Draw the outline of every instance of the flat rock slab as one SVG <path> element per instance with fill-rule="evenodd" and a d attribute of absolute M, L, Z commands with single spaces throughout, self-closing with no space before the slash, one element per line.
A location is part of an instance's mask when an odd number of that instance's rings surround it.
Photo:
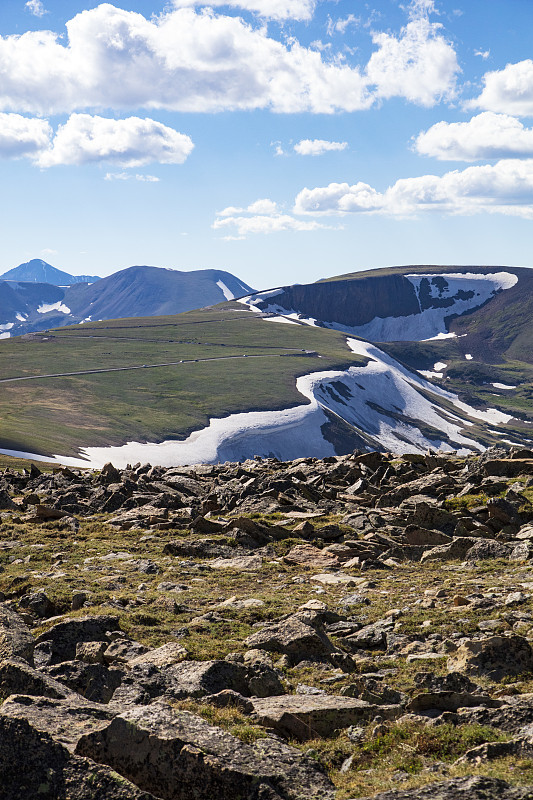
<path fill-rule="evenodd" d="M 255 571 L 261 569 L 262 565 L 262 560 L 261 556 L 255 555 L 244 556 L 233 558 L 218 558 L 210 562 L 209 567 L 216 569 L 234 569 L 240 571 Z"/>
<path fill-rule="evenodd" d="M 348 727 L 371 719 L 378 714 L 384 717 L 393 718 L 401 713 L 400 706 L 380 706 L 353 698 L 328 695 L 282 695 L 263 699 L 253 698 L 254 714 L 259 723 L 267 727 L 273 728 L 284 736 L 297 738 L 302 741 L 332 734 L 336 730 Z"/>
<path fill-rule="evenodd" d="M 132 666 L 144 663 L 152 664 L 159 667 L 169 666 L 178 663 L 184 659 L 187 655 L 186 649 L 177 643 L 170 642 L 158 648 L 150 650 L 146 653 L 136 656 L 128 662 Z"/>
<path fill-rule="evenodd" d="M 74 755 L 48 735 L 33 728 L 27 720 L 14 719 L 0 715 L 0 789 L 2 800 L 29 800 L 36 797 L 42 800 L 57 800 L 62 797 L 74 800 L 158 800 L 151 794 L 141 790 L 106 766 L 101 766 L 86 758 Z"/>
<path fill-rule="evenodd" d="M 177 712 L 164 703 L 157 702 L 147 706 L 134 708 L 118 716 L 105 728 L 80 738 L 76 753 L 110 766 L 141 788 L 149 789 L 164 800 L 256 800 L 261 797 L 267 800 L 334 800 L 333 786 L 317 765 L 295 749 L 276 741 L 261 739 L 253 746 L 245 744 L 225 731 L 188 712 Z"/>
<path fill-rule="evenodd" d="M 284 562 L 290 565 L 308 566 L 314 568 L 320 568 L 335 567 L 339 565 L 339 558 L 335 555 L 323 551 L 309 544 L 295 545 L 283 558 Z"/>
<path fill-rule="evenodd" d="M 468 692 L 444 691 L 432 691 L 422 693 L 413 697 L 407 706 L 407 710 L 417 713 L 422 713 L 429 710 L 435 710 L 456 712 L 459 708 L 470 707 L 475 707 L 498 708 L 503 704 L 501 701 L 495 700 L 486 695 L 475 694 Z"/>
<path fill-rule="evenodd" d="M 24 695 L 11 695 L 0 707 L 0 713 L 5 718 L 26 720 L 35 730 L 48 734 L 56 741 L 72 752 L 76 745 L 80 736 L 106 725 L 113 716 L 113 712 L 108 706 L 91 703 L 79 697 L 79 701 L 70 698 L 66 700 L 59 700 L 43 697 L 32 697 Z"/>
<path fill-rule="evenodd" d="M 420 789 L 403 790 L 394 790 L 377 794 L 370 798 L 365 798 L 361 800 L 533 800 L 533 791 L 529 788 L 512 787 L 503 780 L 485 777 L 474 777 L 470 778 L 462 778 L 431 784 Z"/>

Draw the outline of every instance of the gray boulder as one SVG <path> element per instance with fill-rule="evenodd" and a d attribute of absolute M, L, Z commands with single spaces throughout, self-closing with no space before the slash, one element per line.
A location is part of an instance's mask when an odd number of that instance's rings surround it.
<path fill-rule="evenodd" d="M 469 537 L 454 537 L 451 543 L 434 547 L 423 554 L 421 558 L 421 563 L 433 561 L 463 560 L 470 549 L 476 544 L 476 539 Z"/>
<path fill-rule="evenodd" d="M 253 700 L 254 714 L 259 723 L 274 729 L 288 738 L 296 738 L 302 741 L 323 736 L 330 736 L 334 731 L 370 720 L 378 714 L 384 717 L 393 718 L 401 713 L 400 706 L 390 705 L 380 706 L 357 699 L 343 696 L 313 695 L 289 695 Z"/>
<path fill-rule="evenodd" d="M 246 745 L 228 733 L 187 712 L 177 712 L 160 701 L 145 707 L 136 707 L 118 716 L 104 729 L 81 737 L 76 750 L 78 754 L 108 765 L 140 787 L 150 789 L 164 800 L 204 800 L 260 800 L 334 800 L 333 786 L 315 763 L 294 749 L 268 739 L 259 740 L 254 746 Z"/>
<path fill-rule="evenodd" d="M 311 612 L 301 612 L 290 616 L 280 622 L 268 625 L 259 631 L 246 638 L 245 643 L 249 648 L 259 649 L 286 654 L 294 664 L 306 659 L 328 659 L 335 649 L 325 633 L 321 624 L 319 615 Z"/>
<path fill-rule="evenodd" d="M 33 665 L 33 659 L 34 639 L 29 629 L 20 616 L 5 605 L 0 605 L 0 660 L 14 658 L 21 658 Z"/>
<path fill-rule="evenodd" d="M 107 706 L 87 702 L 81 697 L 70 693 L 66 699 L 55 699 L 44 697 L 33 697 L 26 695 L 12 695 L 0 707 L 0 714 L 5 718 L 25 720 L 36 730 L 49 735 L 57 742 L 66 747 L 69 751 L 73 751 L 81 735 L 95 730 L 106 725 L 114 714 Z"/>
<path fill-rule="evenodd" d="M 74 618 L 59 622 L 36 639 L 36 645 L 39 649 L 41 664 L 51 665 L 75 659 L 76 654 L 77 643 L 95 641 L 105 641 L 107 633 L 118 629 L 118 617 L 110 615 L 100 615 Z"/>
<path fill-rule="evenodd" d="M 533 650 L 526 639 L 516 635 L 510 636 L 494 636 L 481 640 L 470 640 L 464 643 L 449 657 L 447 662 L 448 670 L 461 672 L 470 675 L 487 677 L 495 681 L 499 681 L 506 677 L 515 676 L 533 671 Z"/>
<path fill-rule="evenodd" d="M 2 800 L 27 800 L 38 797 L 44 800 L 56 800 L 67 797 L 72 800 L 157 800 L 152 794 L 141 790 L 107 767 L 99 765 L 88 759 L 71 754 L 65 747 L 55 741 L 48 735 L 33 728 L 27 720 L 13 719 L 0 715 L 0 783 Z"/>

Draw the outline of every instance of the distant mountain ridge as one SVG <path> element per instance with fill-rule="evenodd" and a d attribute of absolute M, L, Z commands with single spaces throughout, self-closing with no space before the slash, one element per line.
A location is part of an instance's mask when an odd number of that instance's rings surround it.
<path fill-rule="evenodd" d="M 12 281 L 22 282 L 45 283 L 57 286 L 66 286 L 78 283 L 90 283 L 100 280 L 100 276 L 91 276 L 85 275 L 75 276 L 54 267 L 48 263 L 40 259 L 32 259 L 0 275 L 0 279 Z"/>
<path fill-rule="evenodd" d="M 186 272 L 149 266 L 133 266 L 92 282 L 77 282 L 70 285 L 0 278 L 0 339 L 67 325 L 120 318 L 145 317 L 180 313 L 234 299 L 254 290 L 231 273 L 221 270 L 207 269 Z M 52 276 L 68 275 L 42 262 L 53 271 Z M 15 273 L 20 267 L 5 274 Z"/>
<path fill-rule="evenodd" d="M 69 456 L 83 453 L 95 467 L 107 462 L 184 464 L 243 461 L 254 456 L 279 459 L 341 455 L 356 448 L 401 453 L 484 451 L 484 447 L 500 444 L 529 448 L 533 445 L 533 274 L 532 268 L 419 266 L 383 269 L 371 275 L 338 276 L 329 281 L 244 293 L 237 301 L 205 306 L 211 290 L 220 298 L 235 296 L 245 285 L 220 270 L 181 274 L 147 267 L 129 268 L 89 286 L 77 285 L 64 289 L 42 284 L 48 295 L 37 310 L 47 325 L 47 333 L 27 340 L 1 343 L 5 358 L 4 398 L 0 392 L 0 431 L 5 449 Z M 185 314 L 139 318 L 134 311 L 175 307 L 174 290 L 181 301 L 203 298 L 202 308 Z M 38 284 L 6 282 L 34 303 Z M 85 325 L 53 330 L 56 317 L 62 326 L 84 314 Z M 63 403 L 65 389 L 73 403 L 67 415 Z M 105 317 L 118 314 L 131 318 L 114 320 Z"/>

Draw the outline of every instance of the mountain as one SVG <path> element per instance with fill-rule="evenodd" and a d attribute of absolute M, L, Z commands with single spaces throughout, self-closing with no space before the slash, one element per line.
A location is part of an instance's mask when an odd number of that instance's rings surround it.
<path fill-rule="evenodd" d="M 66 286 L 79 283 L 92 283 L 99 280 L 99 276 L 74 276 L 57 269 L 41 259 L 33 259 L 28 262 L 23 263 L 0 276 L 4 280 L 23 282 L 46 283 L 58 286 Z"/>
<path fill-rule="evenodd" d="M 77 285 L 69 288 L 65 295 L 65 302 L 71 309 L 71 315 L 79 320 L 90 320 L 153 316 L 179 313 L 233 299 L 249 292 L 251 288 L 228 272 L 210 269 L 185 272 L 148 266 L 135 266 L 115 273 L 91 286 Z"/>
<path fill-rule="evenodd" d="M 253 291 L 250 287 L 228 272 L 208 269 L 186 272 L 147 266 L 135 266 L 90 283 L 76 283 L 67 287 L 44 283 L 9 280 L 0 281 L 0 339 L 76 323 L 127 317 L 140 317 L 180 313 L 200 307 L 216 304 Z"/>
<path fill-rule="evenodd" d="M 478 452 L 495 445 L 530 447 L 533 442 L 532 270 L 502 267 L 403 267 L 248 294 L 239 299 L 180 315 L 112 320 L 53 330 L 27 339 L 0 343 L 4 367 L 0 409 L 0 444 L 4 449 L 60 455 L 70 463 L 100 466 L 111 460 L 118 466 L 139 461 L 171 465 L 243 460 L 256 456 L 282 459 L 342 455 L 357 449 L 395 452 Z M 137 282 L 124 283 L 124 299 Z M 84 287 L 71 287 L 73 295 Z"/>

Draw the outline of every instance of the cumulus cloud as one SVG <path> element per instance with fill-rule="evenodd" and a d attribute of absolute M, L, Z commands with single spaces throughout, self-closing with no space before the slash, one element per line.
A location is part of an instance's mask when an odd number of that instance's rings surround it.
<path fill-rule="evenodd" d="M 506 65 L 504 69 L 486 73 L 483 79 L 484 87 L 479 97 L 469 102 L 468 107 L 509 114 L 517 116 L 533 116 L 533 60 L 527 59 L 520 62 Z"/>
<path fill-rule="evenodd" d="M 153 162 L 168 164 L 182 164 L 195 146 L 190 138 L 157 121 L 135 117 L 117 120 L 83 114 L 73 114 L 64 125 L 59 127 L 51 147 L 40 153 L 37 162 L 42 168 L 60 165 L 76 165 L 106 161 L 129 167 L 137 167 Z"/>
<path fill-rule="evenodd" d="M 509 159 L 499 161 L 495 164 L 469 167 L 462 171 L 455 170 L 442 176 L 427 175 L 399 180 L 382 193 L 362 182 L 351 185 L 347 183 L 333 183 L 328 186 L 302 190 L 296 198 L 293 212 L 302 215 L 343 215 L 349 213 L 376 213 L 397 216 L 411 216 L 421 212 L 436 211 L 450 214 L 499 213 L 533 219 L 533 159 Z"/>
<path fill-rule="evenodd" d="M 306 155 L 317 156 L 330 151 L 341 151 L 346 149 L 349 143 L 345 142 L 340 142 L 317 139 L 312 140 L 306 139 L 294 144 L 294 150 L 301 155 Z"/>
<path fill-rule="evenodd" d="M 453 96 L 457 77 L 460 70 L 453 45 L 441 34 L 442 24 L 429 21 L 428 15 L 435 11 L 434 4 L 431 0 L 417 0 L 410 5 L 409 21 L 402 29 L 399 36 L 376 31 L 372 36 L 374 44 L 378 45 L 378 50 L 372 54 L 367 66 L 366 73 L 370 82 L 376 85 L 377 96 L 383 98 L 402 97 L 412 102 L 425 106 L 431 106 L 441 99 Z"/>
<path fill-rule="evenodd" d="M 288 231 L 311 231 L 327 227 L 329 227 L 316 221 L 303 220 L 282 212 L 277 203 L 267 198 L 263 198 L 252 203 L 245 208 L 230 206 L 219 212 L 212 226 L 216 230 L 234 228 L 238 235 L 231 234 L 224 237 L 225 240 L 236 240 L 244 238 L 249 234 L 261 233 L 266 234 Z"/>
<path fill-rule="evenodd" d="M 279 209 L 277 203 L 267 198 L 263 198 L 255 201 L 246 207 L 240 207 L 230 206 L 217 213 L 217 217 L 229 217 L 244 213 L 266 215 L 273 215 L 279 213 Z"/>
<path fill-rule="evenodd" d="M 517 119 L 508 115 L 485 112 L 474 117 L 468 122 L 453 123 L 439 122 L 418 136 L 415 141 L 415 149 L 419 154 L 434 157 L 440 160 L 449 160 L 472 161 L 483 159 L 495 159 L 525 157 L 533 158 L 533 128 L 527 128 Z"/>
<path fill-rule="evenodd" d="M 316 0 L 207 0 L 174 0 L 173 5 L 177 8 L 195 6 L 224 6 L 232 8 L 237 8 L 257 14 L 263 17 L 278 20 L 294 19 L 299 20 L 311 20 L 315 9 Z"/>
<path fill-rule="evenodd" d="M 32 157 L 39 153 L 49 146 L 52 133 L 51 125 L 45 120 L 37 119 L 30 119 L 18 114 L 12 114 L 0 113 L 0 157 L 11 158 Z"/>
<path fill-rule="evenodd" d="M 215 229 L 219 229 L 229 226 L 234 226 L 241 238 L 249 234 L 256 234 L 260 233 L 267 234 L 288 231 L 311 231 L 328 227 L 315 221 L 300 220 L 290 215 L 284 214 L 280 214 L 275 216 L 259 215 L 248 217 L 239 216 L 216 219 L 212 227 Z"/>
<path fill-rule="evenodd" d="M 29 31 L 23 34 L 0 37 L 0 110 L 46 114 L 113 108 L 117 110 L 145 108 L 189 112 L 266 109 L 281 113 L 328 113 L 368 109 L 377 99 L 397 96 L 428 106 L 453 93 L 459 67 L 453 47 L 443 36 L 440 25 L 428 19 L 435 6 L 428 0 L 417 0 L 409 6 L 409 20 L 399 34 L 373 32 L 376 49 L 366 66 L 349 65 L 344 54 L 322 52 L 316 47 L 304 47 L 295 39 L 280 41 L 269 36 L 266 24 L 250 23 L 237 16 L 217 14 L 210 8 L 178 7 L 183 4 L 196 6 L 197 0 L 178 0 L 177 6 L 152 18 L 105 3 L 77 14 L 66 23 L 67 37 L 51 31 Z M 267 17 L 307 19 L 312 14 L 316 0 L 230 0 L 234 4 Z M 339 20 L 339 31 L 353 19 Z"/>
<path fill-rule="evenodd" d="M 44 7 L 41 0 L 29 0 L 25 4 L 25 8 L 32 14 L 37 17 L 42 17 L 48 13 Z"/>
<path fill-rule="evenodd" d="M 210 10 L 198 12 L 191 8 L 177 9 L 150 20 L 138 13 L 123 10 L 107 3 L 79 13 L 67 23 L 68 41 L 49 31 L 27 32 L 22 35 L 0 38 L 0 109 L 44 114 L 68 112 L 90 108 L 156 108 L 190 112 L 267 108 L 277 112 L 298 112 L 331 113 L 338 109 L 352 111 L 369 107 L 373 101 L 366 79 L 357 68 L 338 61 L 326 62 L 318 52 L 293 41 L 286 45 L 269 37 L 265 26 L 254 27 L 238 17 L 216 15 Z"/>

